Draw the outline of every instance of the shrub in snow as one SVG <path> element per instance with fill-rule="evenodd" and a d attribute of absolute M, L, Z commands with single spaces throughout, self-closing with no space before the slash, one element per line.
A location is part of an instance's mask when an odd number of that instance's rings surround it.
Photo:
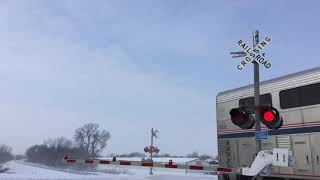
<path fill-rule="evenodd" d="M 3 167 L 1 164 L 0 166 L 0 173 L 3 173 L 9 170 L 9 168 L 7 167 Z"/>
<path fill-rule="evenodd" d="M 2 163 L 13 160 L 14 158 L 14 157 L 11 152 L 12 152 L 12 148 L 6 145 L 0 145 L 0 163 Z"/>

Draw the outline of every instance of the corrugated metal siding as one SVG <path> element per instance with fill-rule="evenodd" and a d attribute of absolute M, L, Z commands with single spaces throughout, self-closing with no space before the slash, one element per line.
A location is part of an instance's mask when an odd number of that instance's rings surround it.
<path fill-rule="evenodd" d="M 291 140 L 290 136 L 277 136 L 277 147 L 280 148 L 285 148 L 292 149 Z"/>
<path fill-rule="evenodd" d="M 278 78 L 264 82 L 261 83 L 260 91 L 262 95 L 263 94 L 269 92 L 282 90 L 306 85 L 311 84 L 318 82 L 320 82 L 320 68 L 316 68 L 309 71 L 305 71 L 302 73 L 286 76 L 288 78 Z M 245 87 L 219 93 L 217 97 L 217 103 L 220 103 L 251 96 L 253 96 L 253 85 Z"/>

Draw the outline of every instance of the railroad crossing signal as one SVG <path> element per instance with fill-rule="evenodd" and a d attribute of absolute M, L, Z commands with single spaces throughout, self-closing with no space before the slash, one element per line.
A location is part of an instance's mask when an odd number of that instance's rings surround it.
<path fill-rule="evenodd" d="M 144 148 L 144 152 L 149 153 L 159 153 L 160 149 L 156 147 L 152 146 L 148 146 Z"/>
<path fill-rule="evenodd" d="M 238 71 L 239 70 L 243 70 L 249 63 L 254 61 L 259 63 L 262 65 L 266 68 L 270 68 L 271 66 L 271 64 L 269 60 L 263 55 L 262 50 L 269 45 L 271 41 L 271 37 L 267 36 L 261 41 L 261 42 L 253 47 L 250 47 L 248 43 L 247 44 L 244 40 L 240 40 L 237 42 L 237 46 L 239 47 L 244 51 L 236 52 L 231 52 L 233 58 L 244 57 L 244 61 L 243 59 L 237 66 Z"/>
<path fill-rule="evenodd" d="M 255 107 L 241 107 L 237 108 L 234 108 L 230 110 L 231 121 L 236 125 L 241 128 L 244 129 L 250 129 L 254 126 L 255 122 L 255 118 L 254 117 L 251 113 L 252 108 L 257 108 Z M 279 113 L 279 111 L 275 108 L 274 107 L 265 105 L 266 106 L 259 106 L 259 111 L 260 119 L 263 124 L 270 129 L 278 129 L 282 126 L 283 122 L 283 120 Z"/>
<path fill-rule="evenodd" d="M 148 148 L 150 149 L 146 149 L 146 147 L 144 150 L 150 153 L 150 158 L 152 161 L 152 155 L 155 151 L 157 154 L 160 150 L 159 149 L 154 147 L 153 144 L 153 139 L 154 137 L 158 138 L 157 133 L 160 131 L 156 130 L 155 131 L 152 127 L 151 132 L 151 144 Z M 153 174 L 152 170 L 152 166 L 150 169 L 150 173 L 148 174 L 152 175 Z"/>
<path fill-rule="evenodd" d="M 252 62 L 254 65 L 254 77 L 253 75 L 254 81 L 254 105 L 257 107 L 261 106 L 260 102 L 260 90 L 259 63 L 265 67 L 265 68 L 269 68 L 271 67 L 271 63 L 266 60 L 264 56 L 264 53 L 261 53 L 261 50 L 267 46 L 271 41 L 271 38 L 267 36 L 259 44 L 259 31 L 256 30 L 253 34 L 253 48 L 250 48 L 249 45 L 242 40 L 238 41 L 237 45 L 245 52 L 233 52 L 230 54 L 234 54 L 233 58 L 244 57 L 244 61 L 243 59 L 237 66 L 237 69 L 240 70 L 244 69 L 249 62 Z M 259 131 L 261 130 L 260 123 L 260 113 L 259 109 L 255 107 L 255 132 Z M 260 152 L 261 150 L 261 141 L 258 139 L 256 139 L 256 153 Z M 244 53 L 246 53 L 245 57 Z"/>

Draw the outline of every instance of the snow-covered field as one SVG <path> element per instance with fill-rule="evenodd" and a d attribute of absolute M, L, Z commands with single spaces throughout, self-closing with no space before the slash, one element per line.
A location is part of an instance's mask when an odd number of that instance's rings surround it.
<path fill-rule="evenodd" d="M 43 166 L 32 164 L 27 164 L 20 161 L 12 161 L 5 164 L 5 167 L 9 167 L 10 169 L 8 172 L 0 174 L 0 179 L 17 180 L 27 179 L 28 180 L 83 180 L 87 179 L 92 180 L 146 180 L 207 180 L 217 180 L 217 176 L 200 174 L 199 173 L 195 174 L 191 173 L 187 174 L 186 175 L 184 170 L 177 171 L 173 171 L 155 168 L 154 169 L 154 175 L 150 176 L 149 173 L 149 168 L 139 168 L 123 167 L 120 169 L 128 173 L 126 174 L 110 174 L 98 172 L 79 172 L 67 170 L 63 171 L 56 169 L 49 169 Z M 105 166 L 101 168 L 111 169 L 115 169 L 119 170 L 119 167 L 109 167 Z"/>

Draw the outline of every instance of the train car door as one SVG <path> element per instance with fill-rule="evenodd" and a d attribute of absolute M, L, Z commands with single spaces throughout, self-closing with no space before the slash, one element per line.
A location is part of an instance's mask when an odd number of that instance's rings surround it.
<path fill-rule="evenodd" d="M 312 175 L 313 173 L 312 161 L 311 152 L 310 146 L 309 135 L 294 135 L 296 136 L 292 136 L 292 140 L 293 146 L 294 156 L 296 159 L 295 174 L 300 175 Z"/>

